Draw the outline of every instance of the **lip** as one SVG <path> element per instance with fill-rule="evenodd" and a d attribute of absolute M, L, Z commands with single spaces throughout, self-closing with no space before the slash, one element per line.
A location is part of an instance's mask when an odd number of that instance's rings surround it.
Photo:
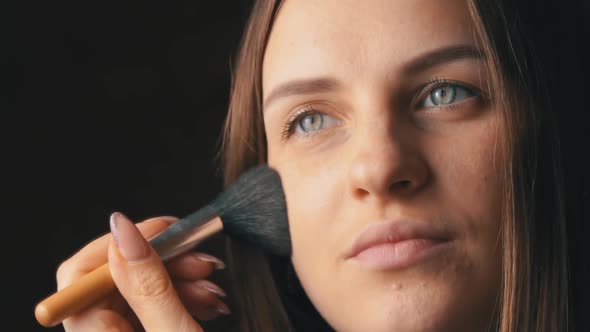
<path fill-rule="evenodd" d="M 408 266 L 426 257 L 440 252 L 450 245 L 454 237 L 453 233 L 447 226 L 440 224 L 431 224 L 421 221 L 406 219 L 399 219 L 391 221 L 380 221 L 369 224 L 353 241 L 344 254 L 345 259 L 352 259 L 366 267 L 380 269 L 390 269 Z"/>

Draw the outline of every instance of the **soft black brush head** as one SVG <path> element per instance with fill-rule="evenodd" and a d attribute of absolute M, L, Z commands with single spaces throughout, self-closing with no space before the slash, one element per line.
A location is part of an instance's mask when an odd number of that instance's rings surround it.
<path fill-rule="evenodd" d="M 259 165 L 248 170 L 220 194 L 211 205 L 216 209 L 224 224 L 224 232 L 230 235 L 253 245 L 275 255 L 290 257 L 291 253 L 291 245 L 285 197 L 279 174 L 274 170 L 266 165 Z"/>

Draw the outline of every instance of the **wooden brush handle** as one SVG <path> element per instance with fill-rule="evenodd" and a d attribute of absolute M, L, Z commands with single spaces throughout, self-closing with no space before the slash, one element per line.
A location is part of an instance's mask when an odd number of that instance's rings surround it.
<path fill-rule="evenodd" d="M 114 282 L 110 273 L 108 262 L 104 265 L 85 275 L 71 285 L 53 294 L 39 303 L 36 307 L 35 312 L 36 319 L 42 325 L 46 327 L 51 327 L 60 323 L 66 318 L 88 307 L 104 297 L 116 289 Z"/>

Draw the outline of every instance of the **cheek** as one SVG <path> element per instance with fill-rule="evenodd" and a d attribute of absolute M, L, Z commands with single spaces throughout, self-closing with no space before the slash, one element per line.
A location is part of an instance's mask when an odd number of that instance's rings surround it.
<path fill-rule="evenodd" d="M 445 151 L 432 163 L 438 165 L 433 167 L 437 172 L 436 196 L 438 201 L 438 209 L 443 212 L 461 228 L 461 248 L 474 264 L 470 266 L 472 273 L 477 275 L 491 285 L 497 284 L 496 280 L 501 270 L 500 238 L 499 234 L 503 219 L 502 211 L 505 198 L 505 192 L 502 180 L 502 166 L 507 161 L 502 153 L 501 131 L 498 126 L 498 121 L 490 121 L 487 126 L 465 130 L 464 133 L 469 133 L 469 139 L 465 139 L 459 135 L 444 143 L 445 146 L 453 146 L 453 149 L 446 149 L 442 146 L 438 146 L 438 151 Z"/>
<path fill-rule="evenodd" d="M 278 169 L 282 175 L 284 190 L 285 190 L 288 209 L 289 225 L 291 233 L 293 246 L 293 257 L 315 251 L 321 246 L 325 248 L 330 245 L 336 221 L 334 213 L 339 210 L 338 188 L 340 184 L 335 180 L 339 177 L 333 175 L 336 170 L 325 164 L 315 166 L 290 163 Z M 323 242 L 318 242 L 318 239 L 323 239 Z"/>
<path fill-rule="evenodd" d="M 292 244 L 292 259 L 300 277 L 311 279 L 316 283 L 326 275 L 338 269 L 338 261 L 335 256 L 342 248 L 342 244 L 346 239 L 345 232 L 347 228 L 343 223 L 347 222 L 345 214 L 345 191 L 343 178 L 345 170 L 334 156 L 326 156 L 320 160 L 303 156 L 294 159 L 292 154 L 276 154 L 269 153 L 269 164 L 274 167 L 280 172 L 287 202 L 287 207 Z"/>
<path fill-rule="evenodd" d="M 505 162 L 505 157 L 501 154 L 502 149 L 501 132 L 499 126 L 499 120 L 496 115 L 490 119 L 485 126 L 464 126 L 454 135 L 444 140 L 435 140 L 431 141 L 430 151 L 439 151 L 431 162 L 437 183 L 435 186 L 438 198 L 443 200 L 443 206 L 459 209 L 458 211 L 470 220 L 477 220 L 481 223 L 500 223 L 501 198 L 504 192 L 501 180 L 501 167 Z"/>

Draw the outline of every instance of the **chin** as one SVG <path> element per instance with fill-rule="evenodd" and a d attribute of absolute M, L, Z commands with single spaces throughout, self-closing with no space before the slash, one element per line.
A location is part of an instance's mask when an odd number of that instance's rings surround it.
<path fill-rule="evenodd" d="M 394 306 L 391 306 L 380 313 L 380 317 L 375 317 L 375 324 L 369 331 L 382 332 L 389 332 L 393 331 L 400 332 L 440 332 L 449 331 L 458 332 L 451 328 L 452 324 L 448 321 L 449 317 L 449 313 L 444 310 L 444 305 L 432 301 L 426 305 L 411 305 L 400 303 Z"/>
<path fill-rule="evenodd" d="M 439 294 L 426 294 L 417 290 L 419 294 L 408 292 L 402 294 L 395 292 L 389 292 L 389 297 L 382 300 L 369 303 L 355 302 L 359 309 L 338 315 L 334 313 L 333 317 L 327 317 L 332 326 L 339 332 L 430 332 L 454 332 L 467 331 L 474 332 L 478 330 L 472 328 L 472 324 L 460 318 L 464 315 L 455 310 L 450 310 L 454 305 L 447 300 L 451 299 L 447 295 Z"/>

